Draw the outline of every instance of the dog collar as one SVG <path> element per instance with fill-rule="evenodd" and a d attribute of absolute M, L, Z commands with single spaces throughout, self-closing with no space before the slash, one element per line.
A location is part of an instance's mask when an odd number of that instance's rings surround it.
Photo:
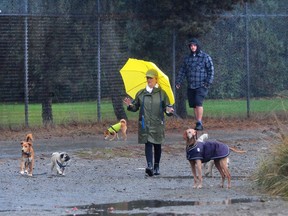
<path fill-rule="evenodd" d="M 31 152 L 23 152 L 23 154 L 29 157 L 31 156 Z"/>
<path fill-rule="evenodd" d="M 196 146 L 197 148 L 197 141 L 196 143 L 189 145 L 186 147 L 186 151 L 187 149 L 188 151 L 194 149 Z"/>

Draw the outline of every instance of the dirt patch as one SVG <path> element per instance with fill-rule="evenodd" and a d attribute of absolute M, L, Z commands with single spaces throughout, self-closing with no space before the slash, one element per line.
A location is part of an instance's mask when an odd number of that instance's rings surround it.
<path fill-rule="evenodd" d="M 68 125 L 58 125 L 46 127 L 16 128 L 0 129 L 0 140 L 16 140 L 23 139 L 23 133 L 25 137 L 26 133 L 33 133 L 35 138 L 42 139 L 48 139 L 58 137 L 72 137 L 102 135 L 104 130 L 110 125 L 115 124 L 115 122 L 109 121 L 102 121 L 102 122 L 83 124 L 76 123 Z M 220 129 L 222 130 L 233 129 L 237 130 L 259 128 L 279 132 L 282 124 L 287 125 L 288 121 L 287 117 L 283 118 L 279 117 L 280 121 L 273 116 L 268 117 L 240 118 L 205 118 L 205 130 L 216 130 Z M 193 118 L 184 119 L 174 118 L 168 118 L 166 121 L 166 132 L 174 132 L 182 133 L 186 129 L 190 127 L 194 128 L 195 124 Z M 132 134 L 137 133 L 137 127 L 138 129 L 137 121 L 133 121 L 129 120 L 131 121 L 127 121 L 128 125 L 128 133 Z"/>

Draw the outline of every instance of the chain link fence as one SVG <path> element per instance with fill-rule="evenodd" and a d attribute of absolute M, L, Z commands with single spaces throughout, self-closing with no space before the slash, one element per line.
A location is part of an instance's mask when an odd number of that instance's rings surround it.
<path fill-rule="evenodd" d="M 159 29 L 154 36 L 148 37 L 138 30 L 139 25 L 143 26 L 148 25 L 145 19 L 134 20 L 133 16 L 110 9 L 100 7 L 99 2 L 90 0 L 80 1 L 78 10 L 71 10 L 70 6 L 72 1 L 63 1 L 62 10 L 55 8 L 49 8 L 47 4 L 30 1 L 11 0 L 0 2 L 0 92 L 0 126 L 4 127 L 16 125 L 41 125 L 49 123 L 58 124 L 73 122 L 96 122 L 105 119 L 116 119 L 126 114 L 121 100 L 125 97 L 125 89 L 119 71 L 129 57 L 142 59 L 154 62 L 169 76 L 172 86 L 183 57 L 188 51 L 185 41 L 177 36 L 177 32 Z M 212 30 L 199 38 L 203 45 L 203 50 L 212 57 L 215 67 L 215 80 L 209 94 L 209 99 L 256 99 L 262 97 L 273 97 L 285 94 L 288 88 L 287 57 L 288 50 L 287 33 L 287 19 L 288 1 L 280 1 L 274 11 L 266 11 L 267 7 L 255 4 L 247 5 L 229 13 L 223 14 Z M 146 46 L 138 46 L 144 42 Z"/>

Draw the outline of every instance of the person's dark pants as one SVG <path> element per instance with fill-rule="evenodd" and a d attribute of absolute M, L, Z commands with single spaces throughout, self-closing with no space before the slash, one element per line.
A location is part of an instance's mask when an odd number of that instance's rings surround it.
<path fill-rule="evenodd" d="M 151 168 L 153 165 L 153 146 L 154 148 L 154 164 L 158 164 L 160 163 L 161 155 L 162 151 L 161 144 L 154 144 L 150 142 L 147 142 L 145 145 L 145 154 L 148 167 L 150 166 Z"/>

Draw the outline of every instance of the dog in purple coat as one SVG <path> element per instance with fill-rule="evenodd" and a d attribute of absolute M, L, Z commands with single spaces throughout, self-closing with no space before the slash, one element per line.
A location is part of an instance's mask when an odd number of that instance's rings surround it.
<path fill-rule="evenodd" d="M 221 182 L 220 187 L 224 187 L 225 178 L 227 178 L 227 188 L 231 188 L 231 175 L 227 165 L 228 156 L 231 150 L 238 153 L 245 153 L 245 152 L 229 146 L 223 143 L 216 141 L 205 141 L 201 142 L 197 141 L 197 131 L 193 129 L 188 129 L 184 131 L 183 137 L 186 142 L 186 156 L 191 166 L 193 176 L 194 180 L 194 184 L 193 188 L 203 188 L 202 181 L 203 183 L 202 174 L 202 163 L 205 163 L 211 160 L 214 160 L 215 165 L 220 173 L 221 177 Z"/>

